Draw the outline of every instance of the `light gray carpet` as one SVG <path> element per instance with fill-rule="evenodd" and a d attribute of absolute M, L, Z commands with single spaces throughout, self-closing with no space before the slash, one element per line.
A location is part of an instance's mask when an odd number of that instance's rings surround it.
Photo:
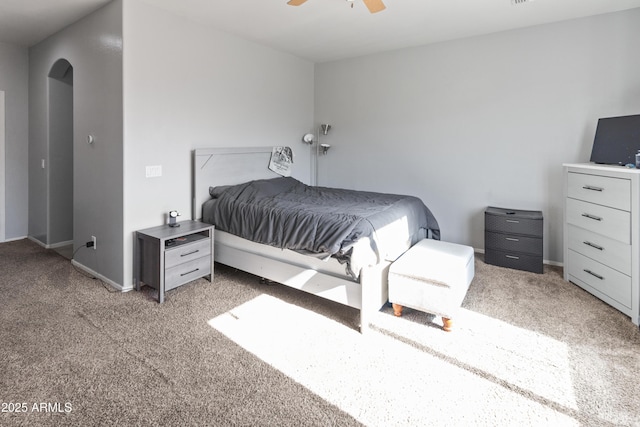
<path fill-rule="evenodd" d="M 214 283 L 201 279 L 170 292 L 164 305 L 156 304 L 152 288 L 122 294 L 79 273 L 61 256 L 25 240 L 0 244 L 0 401 L 7 410 L 10 403 L 26 403 L 26 413 L 0 413 L 0 425 L 272 425 L 276 426 L 377 425 L 640 425 L 640 332 L 628 318 L 577 287 L 563 281 L 560 269 L 547 267 L 544 276 L 485 265 L 480 255 L 476 260 L 476 274 L 453 333 L 443 333 L 435 317 L 407 309 L 402 318 L 395 318 L 387 306 L 375 318 L 372 333 L 364 337 L 357 333 L 358 311 L 277 285 L 261 285 L 255 277 L 217 264 Z"/>

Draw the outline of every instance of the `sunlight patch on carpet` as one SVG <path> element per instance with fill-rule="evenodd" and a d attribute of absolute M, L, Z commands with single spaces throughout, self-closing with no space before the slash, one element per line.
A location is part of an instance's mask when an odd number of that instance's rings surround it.
<path fill-rule="evenodd" d="M 524 329 L 485 315 L 462 308 L 456 318 L 454 333 L 444 333 L 439 328 L 427 327 L 423 324 L 405 319 L 386 316 L 377 317 L 376 322 L 381 329 L 389 331 L 419 346 L 427 347 L 444 358 L 455 360 L 457 364 L 467 367 L 497 381 L 530 393 L 541 401 L 551 402 L 570 410 L 579 410 L 571 376 L 572 370 L 569 349 L 565 343 L 531 330 Z"/>
<path fill-rule="evenodd" d="M 445 344 L 455 342 L 456 332 L 448 334 L 438 329 L 416 324 L 421 330 L 411 333 L 414 346 L 388 335 L 373 331 L 365 335 L 321 315 L 267 295 L 262 295 L 208 321 L 209 325 L 222 333 L 245 349 L 366 425 L 420 425 L 459 422 L 478 424 L 516 423 L 578 425 L 568 407 L 574 405 L 570 384 L 560 386 L 569 396 L 560 396 L 556 385 L 568 380 L 565 375 L 558 376 L 558 371 L 566 369 L 561 360 L 530 354 L 536 350 L 525 346 L 526 334 L 512 330 L 506 325 L 491 324 L 493 331 L 484 336 L 461 331 L 458 342 L 451 353 Z M 542 381 L 552 381 L 554 391 L 543 397 L 545 390 L 521 390 L 530 384 L 537 388 L 542 387 L 526 376 L 527 365 L 552 363 L 544 374 L 536 366 L 537 374 L 543 375 Z M 391 316 L 381 316 L 404 334 L 414 326 Z M 515 343 L 507 346 L 494 340 L 485 340 L 493 334 L 499 334 Z M 527 380 L 520 385 L 509 387 L 510 382 L 517 379 L 518 370 Z M 533 345 L 538 345 L 543 338 L 537 338 Z M 499 355 L 505 359 L 492 360 Z M 482 352 L 475 358 L 469 355 Z M 480 321 L 492 322 L 486 319 L 474 319 Z"/>

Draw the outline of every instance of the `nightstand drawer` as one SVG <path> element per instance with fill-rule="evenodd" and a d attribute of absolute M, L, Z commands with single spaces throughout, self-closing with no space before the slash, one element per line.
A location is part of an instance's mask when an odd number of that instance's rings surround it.
<path fill-rule="evenodd" d="M 628 212 L 574 199 L 568 198 L 566 201 L 566 219 L 567 223 L 604 235 L 627 244 L 630 244 L 631 231 L 630 226 L 630 213 Z"/>
<path fill-rule="evenodd" d="M 167 291 L 183 284 L 211 273 L 211 264 L 209 255 L 204 257 L 180 264 L 176 266 L 165 270 L 165 291 Z"/>
<path fill-rule="evenodd" d="M 167 269 L 188 261 L 202 257 L 211 253 L 211 242 L 209 238 L 205 238 L 195 242 L 186 244 L 169 249 L 166 250 L 165 255 L 165 268 Z"/>
<path fill-rule="evenodd" d="M 582 228 L 568 224 L 568 245 L 569 249 L 595 260 L 627 275 L 631 275 L 631 245 L 607 237 L 600 234 L 594 233 Z"/>
<path fill-rule="evenodd" d="M 495 232 L 485 231 L 485 247 L 510 252 L 517 252 L 535 255 L 542 256 L 543 252 L 543 243 L 542 238 L 531 237 L 518 235 L 498 233 Z"/>
<path fill-rule="evenodd" d="M 632 308 L 631 293 L 631 277 L 623 274 L 569 249 L 569 268 L 568 275 L 577 279 L 590 287 L 623 305 L 628 308 Z"/>
<path fill-rule="evenodd" d="M 543 237 L 543 224 L 541 211 L 533 211 L 511 210 L 502 208 L 488 207 L 485 212 L 485 230 L 507 234 L 513 234 L 526 235 L 536 237 Z"/>
<path fill-rule="evenodd" d="M 510 252 L 491 249 L 485 249 L 485 262 L 488 264 L 515 269 L 533 272 L 539 274 L 543 273 L 543 263 L 542 256 L 539 256 L 524 254 L 517 252 Z"/>
<path fill-rule="evenodd" d="M 630 180 L 626 179 L 578 173 L 568 172 L 567 191 L 568 197 L 602 205 L 626 211 L 630 211 L 631 189 L 631 185 Z"/>

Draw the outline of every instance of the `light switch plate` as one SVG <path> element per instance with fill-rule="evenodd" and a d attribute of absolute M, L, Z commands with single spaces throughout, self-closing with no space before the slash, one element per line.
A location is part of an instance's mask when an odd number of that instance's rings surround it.
<path fill-rule="evenodd" d="M 160 165 L 154 165 L 152 166 L 146 166 L 146 177 L 149 178 L 154 177 L 158 177 L 162 176 L 162 166 Z"/>

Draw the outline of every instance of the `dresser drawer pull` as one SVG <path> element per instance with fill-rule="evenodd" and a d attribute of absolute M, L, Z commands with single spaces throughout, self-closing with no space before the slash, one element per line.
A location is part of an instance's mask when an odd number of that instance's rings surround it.
<path fill-rule="evenodd" d="M 601 192 L 605 189 L 604 188 L 591 186 L 590 185 L 586 185 L 581 188 L 588 190 Z"/>
<path fill-rule="evenodd" d="M 599 246 L 588 241 L 587 241 L 582 242 L 586 245 L 587 245 L 598 250 L 603 251 L 604 249 L 603 247 Z"/>
<path fill-rule="evenodd" d="M 590 219 L 598 221 L 602 221 L 602 219 L 603 218 L 599 217 L 585 213 L 583 213 L 582 216 Z"/>
<path fill-rule="evenodd" d="M 506 222 L 510 223 L 514 223 L 518 224 L 520 222 L 517 220 L 511 220 L 507 219 Z"/>
<path fill-rule="evenodd" d="M 583 271 L 601 280 L 604 280 L 604 277 L 597 274 L 587 269 L 584 269 Z"/>
<path fill-rule="evenodd" d="M 518 242 L 519 242 L 519 239 L 517 238 L 505 237 L 505 240 L 509 241 Z"/>
<path fill-rule="evenodd" d="M 182 257 L 188 256 L 196 253 L 200 251 L 199 250 L 195 250 L 193 251 L 179 255 Z"/>
<path fill-rule="evenodd" d="M 196 268 L 196 269 L 189 271 L 185 273 L 183 273 L 180 275 L 181 277 L 184 276 L 191 274 L 198 271 L 199 269 L 200 268 Z"/>
<path fill-rule="evenodd" d="M 519 260 L 519 257 L 517 256 L 509 255 L 505 255 L 505 257 L 510 259 Z"/>

